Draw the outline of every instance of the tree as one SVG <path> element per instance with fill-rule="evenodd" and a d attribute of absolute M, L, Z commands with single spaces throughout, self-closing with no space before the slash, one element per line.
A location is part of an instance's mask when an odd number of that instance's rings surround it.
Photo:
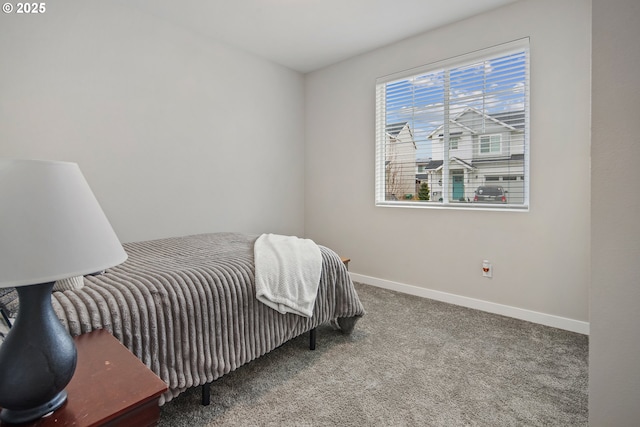
<path fill-rule="evenodd" d="M 418 199 L 427 201 L 430 200 L 430 191 L 427 183 L 422 183 L 420 186 L 418 194 Z"/>

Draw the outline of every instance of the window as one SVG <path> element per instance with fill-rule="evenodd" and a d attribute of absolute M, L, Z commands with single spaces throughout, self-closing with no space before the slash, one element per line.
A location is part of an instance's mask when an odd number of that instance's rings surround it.
<path fill-rule="evenodd" d="M 485 154 L 492 154 L 490 153 L 499 154 L 501 151 L 501 135 L 485 135 L 480 137 L 480 153 Z"/>
<path fill-rule="evenodd" d="M 518 209 L 529 209 L 529 40 L 523 39 L 381 78 L 376 83 L 376 205 L 380 206 Z M 522 177 L 516 180 L 507 178 L 500 204 L 493 204 L 493 199 L 478 196 L 478 189 L 487 183 L 499 181 L 499 177 L 517 177 Z"/>
<path fill-rule="evenodd" d="M 450 151 L 451 150 L 457 150 L 459 145 L 460 137 L 450 137 L 449 142 Z"/>

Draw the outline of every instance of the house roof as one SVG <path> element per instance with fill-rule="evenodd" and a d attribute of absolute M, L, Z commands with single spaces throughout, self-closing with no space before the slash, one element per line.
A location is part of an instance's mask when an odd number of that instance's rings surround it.
<path fill-rule="evenodd" d="M 525 110 L 518 110 L 516 111 L 511 111 L 499 113 L 492 114 L 491 117 L 495 118 L 501 122 L 509 125 L 518 130 L 523 130 L 525 126 Z"/>
<path fill-rule="evenodd" d="M 481 163 L 494 162 L 497 160 L 524 160 L 524 154 L 513 154 L 507 158 L 495 158 L 495 157 L 483 159 L 477 159 L 470 163 L 457 157 L 451 157 L 450 160 L 454 161 L 463 166 L 469 169 L 473 169 L 475 164 Z M 427 160 L 420 160 L 416 161 L 416 166 L 424 166 L 426 171 L 431 171 L 440 170 L 443 165 L 443 160 L 435 160 L 429 159 Z"/>
<path fill-rule="evenodd" d="M 426 161 L 417 161 L 416 164 L 419 165 L 424 165 L 426 171 L 435 170 L 440 170 L 443 166 L 443 160 L 430 160 Z M 474 167 L 473 165 L 457 157 L 451 157 L 450 160 L 455 162 L 459 164 L 468 169 L 473 169 Z"/>
<path fill-rule="evenodd" d="M 442 167 L 443 163 L 443 160 L 432 160 L 430 159 L 426 161 L 420 161 L 416 162 L 417 164 L 425 166 L 425 170 L 436 170 Z"/>
<path fill-rule="evenodd" d="M 473 164 L 492 162 L 500 161 L 504 161 L 508 160 L 515 161 L 519 160 L 522 161 L 524 160 L 524 154 L 512 154 L 511 156 L 507 157 L 491 157 L 475 159 L 473 162 Z"/>
<path fill-rule="evenodd" d="M 451 157 L 451 161 L 452 160 L 466 168 L 470 170 L 474 168 L 474 166 L 467 162 L 457 157 Z"/>
<path fill-rule="evenodd" d="M 408 126 L 408 122 L 399 122 L 395 123 L 387 124 L 386 129 L 385 128 L 386 133 L 393 137 L 395 137 L 403 130 L 405 126 Z M 411 128 L 408 128 L 409 132 L 411 132 Z"/>
<path fill-rule="evenodd" d="M 410 137 L 411 137 L 411 142 L 413 145 L 414 149 L 418 149 L 412 133 L 411 128 L 408 122 L 399 122 L 397 123 L 387 124 L 386 128 L 386 132 L 389 137 L 393 138 L 397 138 L 404 128 L 406 127 Z"/>
<path fill-rule="evenodd" d="M 466 107 L 463 111 L 450 120 L 450 122 L 460 127 L 473 134 L 477 134 L 478 132 L 463 124 L 458 121 L 462 116 L 471 111 L 483 117 L 484 119 L 489 120 L 512 131 L 524 130 L 524 121 L 525 117 L 523 109 L 521 110 L 510 112 L 497 113 L 490 115 L 472 107 Z M 445 125 L 441 125 L 427 136 L 427 139 L 432 139 L 435 135 L 440 136 Z"/>

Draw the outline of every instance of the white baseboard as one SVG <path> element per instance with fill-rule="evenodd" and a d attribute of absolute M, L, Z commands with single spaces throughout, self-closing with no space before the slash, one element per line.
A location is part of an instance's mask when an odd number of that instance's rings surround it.
<path fill-rule="evenodd" d="M 443 292 L 377 278 L 354 273 L 350 273 L 352 280 L 374 286 L 387 289 L 457 305 L 527 321 L 574 332 L 586 335 L 589 335 L 590 326 L 588 322 L 581 321 L 519 308 L 486 301 Z"/>

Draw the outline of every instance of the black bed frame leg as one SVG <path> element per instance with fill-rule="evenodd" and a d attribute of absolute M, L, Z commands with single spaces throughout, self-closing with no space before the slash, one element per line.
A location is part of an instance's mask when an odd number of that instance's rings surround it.
<path fill-rule="evenodd" d="M 207 383 L 202 386 L 202 405 L 207 407 L 210 403 L 210 390 L 212 383 Z"/>
<path fill-rule="evenodd" d="M 310 350 L 315 350 L 316 348 L 316 330 L 315 328 L 311 330 L 310 331 L 310 339 L 309 346 Z"/>
<path fill-rule="evenodd" d="M 206 406 L 210 405 L 210 390 L 212 383 L 207 383 L 202 386 L 202 406 Z M 316 328 L 310 330 L 310 334 L 309 347 L 311 351 L 316 349 Z"/>

